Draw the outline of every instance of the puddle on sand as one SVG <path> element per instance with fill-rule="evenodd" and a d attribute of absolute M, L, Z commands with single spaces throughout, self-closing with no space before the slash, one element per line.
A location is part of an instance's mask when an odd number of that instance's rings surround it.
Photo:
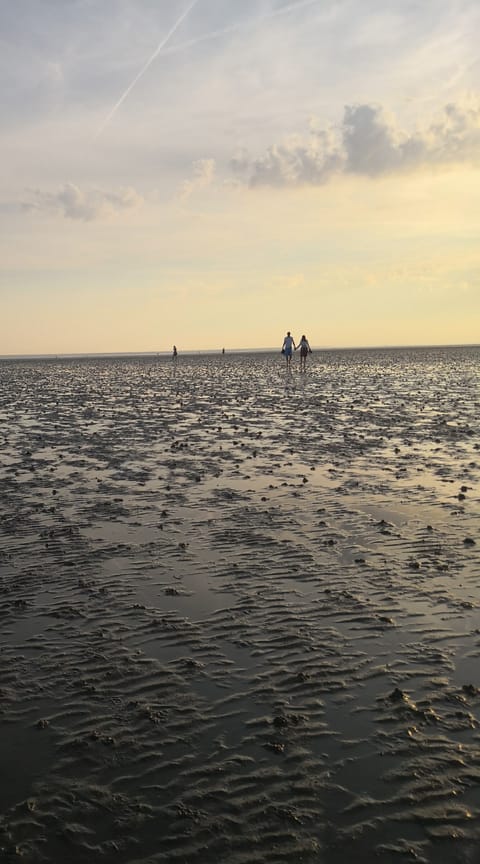
<path fill-rule="evenodd" d="M 81 534 L 89 540 L 94 541 L 102 541 L 107 544 L 114 543 L 129 544 L 140 546 L 153 542 L 159 538 L 159 528 L 155 526 L 135 525 L 126 522 L 104 521 L 105 522 L 82 528 Z"/>
<path fill-rule="evenodd" d="M 32 719 L 25 721 L 18 720 L 13 723 L 2 724 L 2 733 L 0 737 L 0 758 L 1 772 L 0 795 L 0 813 L 35 795 L 35 783 L 42 780 L 49 769 L 54 758 L 56 746 L 55 736 L 51 729 L 37 726 L 45 719 L 52 707 L 51 703 L 39 702 L 35 710 L 30 712 Z M 28 760 L 24 759 L 28 752 Z"/>

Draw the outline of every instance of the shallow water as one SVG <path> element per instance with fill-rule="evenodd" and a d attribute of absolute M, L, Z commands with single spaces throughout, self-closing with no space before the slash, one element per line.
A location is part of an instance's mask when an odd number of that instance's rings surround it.
<path fill-rule="evenodd" d="M 0 363 L 0 723 L 0 858 L 33 862 L 260 862 L 426 861 L 479 862 L 480 715 L 479 394 L 480 348 L 467 348 L 316 352 L 306 374 L 286 373 L 279 355 L 181 356 L 177 365 L 153 357 L 18 361 Z"/>

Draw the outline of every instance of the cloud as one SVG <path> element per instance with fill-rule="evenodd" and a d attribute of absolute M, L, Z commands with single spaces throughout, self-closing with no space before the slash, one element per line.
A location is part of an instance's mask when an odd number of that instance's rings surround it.
<path fill-rule="evenodd" d="M 183 202 L 189 199 L 194 192 L 206 188 L 212 184 L 214 178 L 216 165 L 215 160 L 211 159 L 200 159 L 193 163 L 193 178 L 190 180 L 185 180 L 181 185 L 179 191 L 179 197 Z"/>
<path fill-rule="evenodd" d="M 66 218 L 75 220 L 90 221 L 108 216 L 114 213 L 131 209 L 140 205 L 144 199 L 131 187 L 122 188 L 117 193 L 111 193 L 95 189 L 84 192 L 77 186 L 71 183 L 66 183 L 58 192 L 52 193 L 35 190 L 29 191 L 27 200 L 22 202 L 22 209 L 29 211 L 52 213 L 60 213 Z"/>
<path fill-rule="evenodd" d="M 403 159 L 403 154 L 401 136 L 395 125 L 394 120 L 389 120 L 381 109 L 367 105 L 347 106 L 345 109 L 342 130 L 342 139 L 345 162 L 345 171 L 356 174 L 373 176 L 398 170 L 401 166 Z"/>
<path fill-rule="evenodd" d="M 230 164 L 233 173 L 251 186 L 286 186 L 319 185 L 326 182 L 336 175 L 345 174 L 374 177 L 406 171 L 413 171 L 425 166 L 444 165 L 478 161 L 480 145 L 480 98 L 466 103 L 447 104 L 437 118 L 428 125 L 411 133 L 401 129 L 395 117 L 389 116 L 381 106 L 365 104 L 345 106 L 342 123 L 337 127 L 317 128 L 312 124 L 308 137 L 291 139 L 284 143 L 272 145 L 263 156 L 252 159 L 244 149 L 234 156 Z"/>

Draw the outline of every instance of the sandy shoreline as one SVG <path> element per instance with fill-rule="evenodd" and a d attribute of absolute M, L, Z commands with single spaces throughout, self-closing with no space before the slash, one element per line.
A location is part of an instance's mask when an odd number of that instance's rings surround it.
<path fill-rule="evenodd" d="M 180 358 L 178 365 L 152 359 L 1 363 L 0 667 L 0 850 L 4 860 L 35 862 L 317 862 L 372 861 L 477 862 L 479 838 L 480 722 L 479 348 L 316 353 L 306 375 L 286 375 L 279 355 Z"/>

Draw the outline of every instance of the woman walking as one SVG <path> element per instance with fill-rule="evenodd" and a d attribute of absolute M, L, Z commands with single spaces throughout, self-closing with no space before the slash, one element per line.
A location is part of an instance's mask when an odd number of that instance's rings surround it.
<path fill-rule="evenodd" d="M 309 343 L 305 335 L 302 335 L 301 339 L 298 345 L 295 350 L 300 349 L 300 371 L 306 371 L 306 361 L 307 355 L 312 353 Z"/>

